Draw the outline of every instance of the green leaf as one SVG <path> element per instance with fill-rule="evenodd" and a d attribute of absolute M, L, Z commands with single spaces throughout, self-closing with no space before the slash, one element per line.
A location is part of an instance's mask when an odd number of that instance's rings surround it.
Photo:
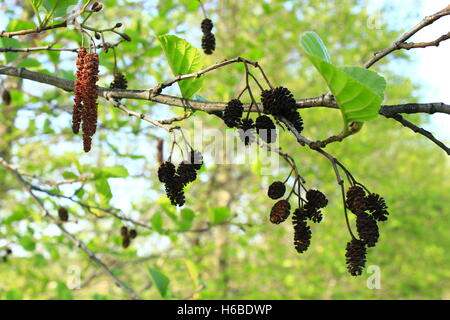
<path fill-rule="evenodd" d="M 170 281 L 168 277 L 161 272 L 153 268 L 149 268 L 149 270 L 151 277 L 159 292 L 162 298 L 165 298 L 167 294 L 168 286 Z"/>
<path fill-rule="evenodd" d="M 188 259 L 184 259 L 184 262 L 188 271 L 189 275 L 194 283 L 194 286 L 196 290 L 199 286 L 199 274 L 197 266 L 192 260 Z"/>
<path fill-rule="evenodd" d="M 40 62 L 34 59 L 30 58 L 26 58 L 16 65 L 15 67 L 20 68 L 36 68 L 41 67 L 41 66 Z"/>
<path fill-rule="evenodd" d="M 0 38 L 0 46 L 4 48 L 19 48 L 21 47 L 21 43 L 17 40 L 13 38 Z M 15 60 L 20 53 L 16 52 L 4 52 L 6 63 L 9 63 Z"/>
<path fill-rule="evenodd" d="M 220 224 L 229 218 L 231 214 L 231 211 L 226 207 L 216 207 L 211 210 L 210 215 L 211 224 L 214 225 Z"/>
<path fill-rule="evenodd" d="M 95 184 L 96 184 L 96 189 L 99 194 L 100 200 L 101 203 L 104 204 L 108 203 L 112 196 L 111 190 L 108 182 L 106 178 L 102 178 L 102 179 L 97 180 Z"/>
<path fill-rule="evenodd" d="M 120 165 L 115 165 L 117 166 L 98 168 L 92 168 L 93 174 L 94 172 L 94 177 L 95 179 L 102 178 L 121 178 L 126 177 L 129 175 L 128 171 L 125 167 Z"/>
<path fill-rule="evenodd" d="M 76 179 L 78 177 L 75 173 L 68 171 L 64 171 L 62 175 L 64 179 Z"/>
<path fill-rule="evenodd" d="M 325 45 L 320 37 L 314 32 L 308 31 L 303 34 L 300 41 L 301 45 L 307 54 L 320 58 L 326 62 L 331 63 L 331 59 L 329 55 Z"/>
<path fill-rule="evenodd" d="M 181 210 L 180 220 L 177 223 L 177 231 L 184 231 L 189 230 L 192 226 L 192 222 L 195 216 L 195 214 L 191 209 L 185 208 Z"/>
<path fill-rule="evenodd" d="M 12 215 L 11 215 L 2 222 L 3 224 L 8 225 L 15 221 L 21 220 L 27 217 L 28 215 L 28 210 L 29 210 L 26 206 L 20 205 L 19 205 L 15 207 L 13 212 Z"/>
<path fill-rule="evenodd" d="M 152 217 L 151 220 L 151 224 L 154 229 L 159 233 L 162 233 L 163 231 L 163 219 L 161 214 L 158 210 Z"/>
<path fill-rule="evenodd" d="M 199 50 L 183 39 L 173 35 L 165 35 L 159 37 L 159 40 L 172 71 L 175 76 L 193 73 L 201 70 L 202 66 L 202 56 Z M 198 78 L 186 79 L 178 82 L 182 96 L 187 99 L 191 98 L 202 86 L 203 78 Z"/>
<path fill-rule="evenodd" d="M 34 251 L 36 247 L 36 245 L 34 241 L 31 237 L 27 236 L 24 236 L 19 238 L 19 242 L 25 250 L 30 251 Z"/>
<path fill-rule="evenodd" d="M 309 59 L 324 78 L 333 94 L 341 110 L 345 122 L 361 122 L 371 120 L 377 117 L 379 109 L 384 98 L 384 92 L 386 85 L 385 79 L 375 72 L 358 67 L 348 67 L 338 68 L 331 63 L 329 56 L 323 43 L 319 36 L 313 32 L 306 32 L 302 37 L 300 42 Z"/>
<path fill-rule="evenodd" d="M 64 282 L 59 281 L 57 285 L 56 292 L 57 290 L 57 295 L 60 300 L 73 300 L 73 296 L 71 291 L 66 285 Z"/>
<path fill-rule="evenodd" d="M 11 32 L 16 31 L 22 30 L 31 29 L 35 28 L 35 24 L 33 22 L 29 21 L 22 20 L 16 19 L 14 19 L 10 21 L 8 25 L 7 30 Z"/>

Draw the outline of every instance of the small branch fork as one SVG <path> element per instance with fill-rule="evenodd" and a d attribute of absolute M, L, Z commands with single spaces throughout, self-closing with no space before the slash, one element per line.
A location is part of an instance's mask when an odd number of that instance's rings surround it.
<path fill-rule="evenodd" d="M 397 50 L 405 49 L 409 50 L 415 48 L 423 48 L 431 46 L 439 46 L 440 43 L 450 38 L 450 32 L 440 37 L 434 41 L 429 42 L 417 43 L 407 43 L 406 41 L 408 40 L 418 32 L 443 17 L 450 15 L 450 4 L 447 7 L 436 13 L 430 16 L 424 18 L 423 20 L 410 30 L 401 36 L 397 41 L 387 48 L 374 54 L 372 58 L 364 64 L 364 68 L 369 68 L 377 62 L 391 53 Z"/>

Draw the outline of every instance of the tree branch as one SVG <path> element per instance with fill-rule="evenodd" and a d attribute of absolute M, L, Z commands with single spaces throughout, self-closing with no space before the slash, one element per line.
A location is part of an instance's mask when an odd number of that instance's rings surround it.
<path fill-rule="evenodd" d="M 416 48 L 422 48 L 433 45 L 439 45 L 440 42 L 446 40 L 450 38 L 449 34 L 443 36 L 436 40 L 432 42 L 426 43 L 422 43 L 421 45 L 415 44 L 409 44 L 405 42 L 418 32 L 427 26 L 430 25 L 439 19 L 445 16 L 450 15 L 450 4 L 447 7 L 440 11 L 434 14 L 424 18 L 424 19 L 410 30 L 401 36 L 397 41 L 387 48 L 381 51 L 375 53 L 373 57 L 368 61 L 364 65 L 365 68 L 370 68 L 374 64 L 383 58 L 396 50 Z"/>

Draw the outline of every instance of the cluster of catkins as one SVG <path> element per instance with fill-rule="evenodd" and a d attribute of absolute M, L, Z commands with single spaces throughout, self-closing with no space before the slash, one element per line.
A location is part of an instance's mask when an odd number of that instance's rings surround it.
<path fill-rule="evenodd" d="M 362 271 L 365 266 L 366 258 L 366 248 L 375 246 L 379 237 L 379 231 L 377 222 L 387 220 L 388 213 L 386 204 L 384 199 L 377 194 L 373 193 L 366 194 L 365 190 L 360 186 L 356 185 L 349 188 L 346 195 L 346 205 L 349 210 L 356 215 L 356 226 L 359 239 L 354 238 L 347 244 L 346 253 L 346 260 L 349 273 L 354 276 L 361 275 Z"/>
<path fill-rule="evenodd" d="M 328 203 L 326 196 L 319 190 L 310 189 L 306 193 L 306 201 L 303 206 L 298 208 L 294 211 L 292 220 L 294 228 L 294 246 L 298 253 L 302 253 L 307 250 L 311 242 L 311 230 L 308 224 L 308 220 L 317 223 L 321 222 L 323 217 L 320 209 L 324 208 Z M 287 199 L 282 199 L 275 203 L 272 208 L 270 214 L 270 221 L 275 224 L 279 224 L 285 221 L 289 217 L 291 206 Z M 270 198 L 275 200 L 283 197 L 287 188 L 284 183 L 280 181 L 275 181 L 269 186 L 268 195 Z"/>
<path fill-rule="evenodd" d="M 128 248 L 131 242 L 131 240 L 136 238 L 137 236 L 137 231 L 134 229 L 129 230 L 126 226 L 122 226 L 120 230 L 120 233 L 122 237 L 122 246 L 124 249 Z"/>
<path fill-rule="evenodd" d="M 231 128 L 238 128 L 241 140 L 247 145 L 254 141 L 253 129 L 256 129 L 256 133 L 267 143 L 272 143 L 276 141 L 276 128 L 272 119 L 268 116 L 281 117 L 289 121 L 296 130 L 300 133 L 303 129 L 303 121 L 300 115 L 296 109 L 296 102 L 292 94 L 287 88 L 282 87 L 278 87 L 273 89 L 263 91 L 261 95 L 261 99 L 263 106 L 263 112 L 268 115 L 260 115 L 256 118 L 255 122 L 247 117 L 246 119 L 242 119 L 243 109 L 243 105 L 238 99 L 234 99 L 229 102 L 226 107 L 223 116 L 224 121 L 227 126 Z"/>
<path fill-rule="evenodd" d="M 184 160 L 176 167 L 171 161 L 166 161 L 161 164 L 158 170 L 158 178 L 165 186 L 166 193 L 172 204 L 176 206 L 183 206 L 185 202 L 184 187 L 188 184 L 196 180 L 197 176 L 197 171 L 200 170 L 203 164 L 203 159 L 201 153 L 191 149 L 188 160 Z"/>
<path fill-rule="evenodd" d="M 205 18 L 201 23 L 201 29 L 203 33 L 202 42 L 202 47 L 204 51 L 204 53 L 209 55 L 212 54 L 215 49 L 215 47 L 216 43 L 214 34 L 212 32 L 213 24 L 211 20 L 207 18 Z"/>
<path fill-rule="evenodd" d="M 85 152 L 89 152 L 91 148 L 92 136 L 95 134 L 97 125 L 97 111 L 98 107 L 97 100 L 97 94 L 98 88 L 96 84 L 98 80 L 99 65 L 98 54 L 94 52 L 86 52 L 85 48 L 81 46 L 78 51 L 76 79 L 74 86 L 74 91 L 75 95 L 73 112 L 72 117 L 72 129 L 75 134 L 78 134 L 81 125 L 83 133 L 83 147 Z"/>

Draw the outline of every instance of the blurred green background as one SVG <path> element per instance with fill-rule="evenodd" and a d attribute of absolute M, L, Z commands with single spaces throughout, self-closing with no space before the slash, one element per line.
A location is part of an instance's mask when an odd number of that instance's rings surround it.
<path fill-rule="evenodd" d="M 328 146 L 327 150 L 341 160 L 357 179 L 385 198 L 391 213 L 389 220 L 381 225 L 379 245 L 369 250 L 367 266 L 378 266 L 381 271 L 381 290 L 368 289 L 369 272 L 355 279 L 346 272 L 344 250 L 349 237 L 345 227 L 340 194 L 329 162 L 318 154 L 298 146 L 289 134 L 282 134 L 279 146 L 294 157 L 309 186 L 322 190 L 329 199 L 324 221 L 312 227 L 312 245 L 304 255 L 298 255 L 293 247 L 292 227 L 290 221 L 278 226 L 270 224 L 268 217 L 272 203 L 265 193 L 270 181 L 283 180 L 289 172 L 283 161 L 270 178 L 261 174 L 262 158 L 250 165 L 218 165 L 205 153 L 206 164 L 199 179 L 186 190 L 187 202 L 183 210 L 171 207 L 157 178 L 156 146 L 158 137 L 164 139 L 166 152 L 171 138 L 163 131 L 122 113 L 100 99 L 100 124 L 90 153 L 83 154 L 81 138 L 71 133 L 72 94 L 28 81 L 2 77 L 3 85 L 12 92 L 12 104 L 0 106 L 0 154 L 11 163 L 46 180 L 58 181 L 83 174 L 92 174 L 86 184 L 64 185 L 53 189 L 90 204 L 120 208 L 124 215 L 151 225 L 151 229 L 137 227 L 139 235 L 127 250 L 121 247 L 120 227 L 126 224 L 110 215 L 84 210 L 74 203 L 40 193 L 48 209 L 55 215 L 59 206 L 68 207 L 71 219 L 67 226 L 111 267 L 115 274 L 146 299 L 162 299 L 149 270 L 168 278 L 167 299 L 450 299 L 450 215 L 447 207 L 450 202 L 450 163 L 444 152 L 427 140 L 391 120 L 381 117 L 366 124 L 360 133 L 342 142 Z M 335 63 L 360 65 L 376 51 L 388 46 L 404 31 L 422 18 L 424 1 L 404 1 L 381 5 L 379 1 L 334 0 L 330 1 L 232 0 L 228 1 L 205 1 L 205 6 L 215 25 L 217 48 L 213 55 L 203 57 L 205 66 L 224 59 L 239 56 L 258 61 L 274 84 L 289 87 L 297 99 L 326 93 L 326 84 L 301 53 L 298 36 L 305 30 L 314 30 L 323 38 Z M 0 263 L 0 299 L 128 299 L 128 295 L 61 234 L 58 229 L 40 216 L 39 210 L 10 173 L 0 167 L 0 255 L 9 247 L 14 252 Z M 117 49 L 119 70 L 125 74 L 132 89 L 145 89 L 172 77 L 156 37 L 162 34 L 175 34 L 200 47 L 202 13 L 196 0 L 142 1 L 103 1 L 104 8 L 89 24 L 98 27 L 109 27 L 120 21 L 134 41 L 121 44 Z M 426 79 L 414 76 L 417 65 L 408 52 L 397 52 L 375 65 L 374 69 L 386 77 L 388 86 L 385 103 L 428 102 L 422 93 L 427 89 Z M 76 54 L 45 52 L 0 55 L 1 64 L 19 66 L 73 80 Z M 229 101 L 243 87 L 243 66 L 232 65 L 206 75 L 200 94 L 210 101 Z M 305 125 L 304 135 L 312 139 L 323 139 L 341 130 L 340 113 L 334 110 L 316 108 L 301 112 Z M 32 27 L 35 17 L 29 1 L 0 1 L 1 29 L 10 31 Z M 79 47 L 80 35 L 73 30 L 57 29 L 46 33 L 17 38 L 13 46 L 41 46 L 57 40 L 60 47 Z M 131 109 L 161 119 L 183 114 L 183 110 L 141 101 L 123 101 Z M 225 129 L 224 123 L 212 116 L 197 111 L 192 118 L 179 123 L 186 133 L 193 134 L 194 122 L 201 122 L 204 128 Z M 114 54 L 99 51 L 101 67 L 99 85 L 108 86 L 112 79 Z M 438 131 L 428 118 L 415 115 L 407 118 Z M 111 166 L 121 173 L 110 178 Z M 174 86 L 166 93 L 179 94 Z M 214 225 L 220 218 L 230 222 Z M 449 51 L 448 43 L 438 49 Z M 100 181 L 107 181 L 108 189 Z"/>

